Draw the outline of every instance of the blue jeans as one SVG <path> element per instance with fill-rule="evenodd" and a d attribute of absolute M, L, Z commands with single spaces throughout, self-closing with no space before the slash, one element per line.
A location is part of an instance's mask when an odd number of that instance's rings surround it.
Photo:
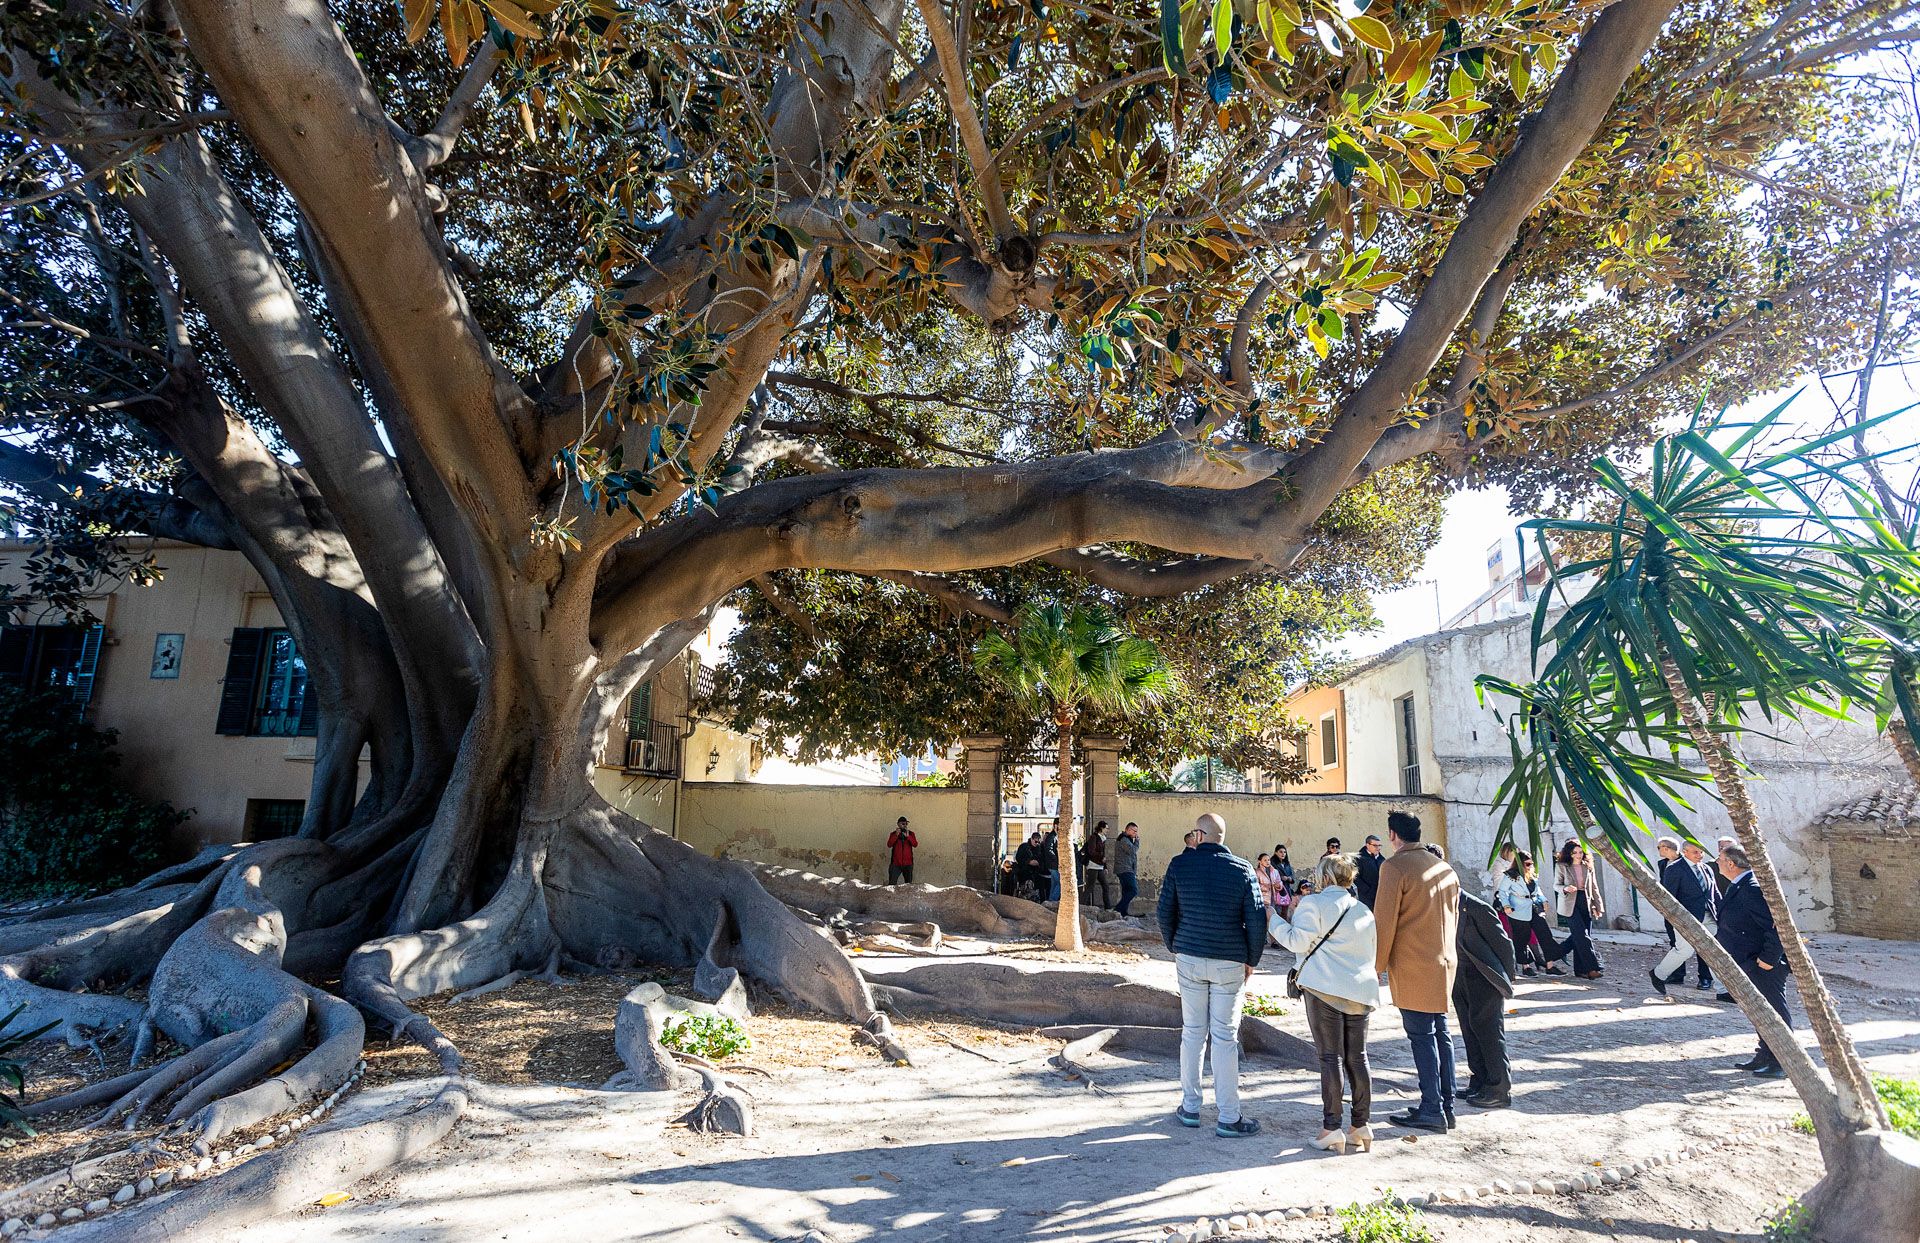
<path fill-rule="evenodd" d="M 1117 909 L 1122 916 L 1128 916 L 1130 902 L 1138 895 L 1137 874 L 1132 872 L 1117 873 L 1119 883 L 1120 893 Z"/>
<path fill-rule="evenodd" d="M 1438 1118 L 1453 1109 L 1455 1097 L 1455 1070 L 1454 1053 L 1445 1013 L 1428 1013 L 1403 1009 L 1401 1013 L 1404 1029 L 1409 1039 L 1419 1081 L 1421 1098 L 1417 1111 L 1424 1118 Z"/>
<path fill-rule="evenodd" d="M 1060 900 L 1061 892 L 1060 874 L 1057 869 L 1050 873 L 1050 887 L 1047 900 L 1056 902 Z"/>

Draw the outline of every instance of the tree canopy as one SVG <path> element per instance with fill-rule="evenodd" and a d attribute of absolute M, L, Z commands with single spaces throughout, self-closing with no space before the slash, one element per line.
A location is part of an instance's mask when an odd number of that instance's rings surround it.
<path fill-rule="evenodd" d="M 285 920 L 287 961 L 335 971 L 360 1007 L 447 1054 L 406 999 L 569 956 L 693 962 L 730 929 L 734 965 L 818 1007 L 874 1023 L 867 984 L 743 870 L 699 857 L 598 799 L 592 755 L 627 691 L 685 648 L 720 604 L 745 589 L 761 701 L 773 667 L 817 688 L 777 636 L 913 612 L 861 597 L 907 589 L 961 612 L 1001 617 L 1059 576 L 1158 640 L 1176 663 L 1271 669 L 1296 653 L 1284 624 L 1345 624 L 1357 596 L 1432 537 L 1433 495 L 1465 482 L 1507 483 L 1526 507 L 1576 494 L 1597 447 L 1633 447 L 1705 389 L 1714 403 L 1910 339 L 1912 229 L 1898 186 L 1907 153 L 1881 123 L 1895 84 L 1848 66 L 1920 36 L 1899 0 L 1401 0 L 1178 0 L 1105 8 L 1031 0 L 408 0 L 176 0 L 160 6 L 15 0 L 0 18 L 0 384 L 6 385 L 0 473 L 76 599 L 85 573 L 163 572 L 138 537 L 236 547 L 265 577 L 307 660 L 320 726 L 303 849 L 229 859 Z M 960 640 L 882 629 L 871 647 L 839 646 L 842 676 L 888 663 L 882 696 L 915 670 L 884 644 L 937 657 Z M 31 980 L 71 981 L 74 949 L 0 964 L 0 997 L 80 1007 Z M 348 1019 L 279 1082 L 331 1086 L 358 1048 Z M 174 950 L 159 932 L 112 953 L 134 977 Z M 145 1002 L 163 1029 L 208 999 L 155 987 Z M 249 955 L 255 998 L 292 998 L 291 978 Z M 245 1093 L 210 1106 L 212 1133 L 258 1118 Z M 180 915 L 180 954 L 239 933 Z M 1165 724 L 1194 734 L 1246 732 L 1232 719 Z"/>

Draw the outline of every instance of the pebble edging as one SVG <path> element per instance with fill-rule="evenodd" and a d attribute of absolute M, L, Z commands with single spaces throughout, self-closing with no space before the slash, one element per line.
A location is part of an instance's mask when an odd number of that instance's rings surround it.
<path fill-rule="evenodd" d="M 92 1217 L 133 1202 L 136 1198 L 163 1190 L 177 1182 L 182 1183 L 218 1174 L 221 1170 L 293 1137 L 300 1131 L 324 1118 L 363 1075 L 367 1066 L 363 1058 L 341 1085 L 306 1110 L 253 1140 L 194 1159 L 189 1159 L 122 1185 L 109 1195 L 78 1200 L 59 1208 L 41 1212 L 31 1219 L 16 1215 L 0 1222 L 0 1239 L 46 1237 L 48 1228 Z"/>
<path fill-rule="evenodd" d="M 1624 1165 L 1585 1168 L 1564 1176 L 1548 1176 L 1527 1180 L 1498 1179 L 1472 1186 L 1442 1186 L 1406 1194 L 1394 1194 L 1363 1203 L 1362 1208 L 1395 1202 L 1415 1209 L 1443 1203 L 1463 1203 L 1511 1195 L 1555 1195 L 1578 1194 L 1622 1183 L 1654 1169 L 1707 1154 L 1739 1142 L 1792 1129 L 1790 1120 L 1757 1127 L 1740 1135 L 1700 1141 Z M 1319 1204 L 1305 1207 L 1297 1206 L 1265 1212 L 1243 1211 L 1216 1218 L 1201 1217 L 1188 1226 L 1166 1225 L 1160 1234 L 1147 1237 L 1142 1243 L 1200 1243 L 1204 1240 L 1265 1231 L 1299 1219 L 1334 1217 L 1342 1206 Z"/>

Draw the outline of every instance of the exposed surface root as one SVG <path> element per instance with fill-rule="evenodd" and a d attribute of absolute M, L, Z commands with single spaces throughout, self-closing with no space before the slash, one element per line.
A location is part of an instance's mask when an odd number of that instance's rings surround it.
<path fill-rule="evenodd" d="M 964 886 L 942 887 L 923 885 L 876 886 L 848 878 L 825 877 L 805 872 L 756 864 L 749 865 L 767 891 L 787 904 L 826 917 L 840 911 L 892 923 L 936 924 L 947 933 L 963 932 L 995 937 L 1052 937 L 1056 917 L 1042 905 L 1005 895 L 988 895 Z"/>
<path fill-rule="evenodd" d="M 883 1003 L 899 1014 L 953 1014 L 998 1022 L 1051 1028 L 1050 1034 L 1065 1034 L 1064 1024 L 1081 1037 L 1107 1027 L 1170 1030 L 1176 1051 L 1181 1014 L 1178 994 L 1105 972 L 1085 971 L 1026 972 L 1010 964 L 958 962 L 929 964 L 889 973 L 872 984 Z M 1317 1054 L 1306 1042 L 1265 1021 L 1249 1016 L 1242 1019 L 1241 1043 L 1249 1052 L 1268 1054 L 1302 1069 L 1318 1066 Z M 1141 1032 L 1135 1040 L 1151 1039 Z"/>

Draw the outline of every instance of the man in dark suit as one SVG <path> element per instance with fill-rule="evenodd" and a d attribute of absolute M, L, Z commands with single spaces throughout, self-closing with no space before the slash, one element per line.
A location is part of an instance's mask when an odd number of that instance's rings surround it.
<path fill-rule="evenodd" d="M 1355 895 L 1370 911 L 1375 907 L 1378 891 L 1380 870 L 1384 861 L 1381 839 L 1370 833 L 1365 839 L 1361 852 L 1355 856 L 1357 872 L 1354 890 Z"/>
<path fill-rule="evenodd" d="M 1772 914 L 1751 872 L 1748 857 L 1738 845 L 1723 846 L 1718 861 L 1719 874 L 1729 882 L 1719 902 L 1716 938 L 1784 1021 L 1789 1021 L 1785 992 L 1789 972 Z M 1762 1037 L 1752 1058 L 1736 1065 L 1763 1078 L 1785 1077 L 1777 1057 Z"/>
<path fill-rule="evenodd" d="M 1676 858 L 1662 860 L 1660 879 L 1662 885 L 1683 908 L 1711 932 L 1714 928 L 1714 910 L 1720 895 L 1714 876 L 1706 867 L 1704 850 L 1694 842 L 1689 841 L 1680 847 Z M 1697 970 L 1697 989 L 1703 991 L 1711 987 L 1711 973 L 1704 963 L 1684 941 L 1679 941 L 1672 926 L 1668 925 L 1670 951 L 1649 974 L 1655 991 L 1665 996 L 1667 985 L 1680 983 L 1684 976 L 1687 957 L 1693 956 Z M 1662 848 L 1673 839 L 1662 839 Z"/>
<path fill-rule="evenodd" d="M 1465 1044 L 1470 1075 L 1463 1101 L 1483 1110 L 1510 1107 L 1511 1079 L 1504 1032 L 1505 1002 L 1514 996 L 1513 982 L 1518 970 L 1514 947 L 1493 906 L 1466 892 L 1461 893 L 1457 941 L 1459 964 L 1451 994 Z"/>

